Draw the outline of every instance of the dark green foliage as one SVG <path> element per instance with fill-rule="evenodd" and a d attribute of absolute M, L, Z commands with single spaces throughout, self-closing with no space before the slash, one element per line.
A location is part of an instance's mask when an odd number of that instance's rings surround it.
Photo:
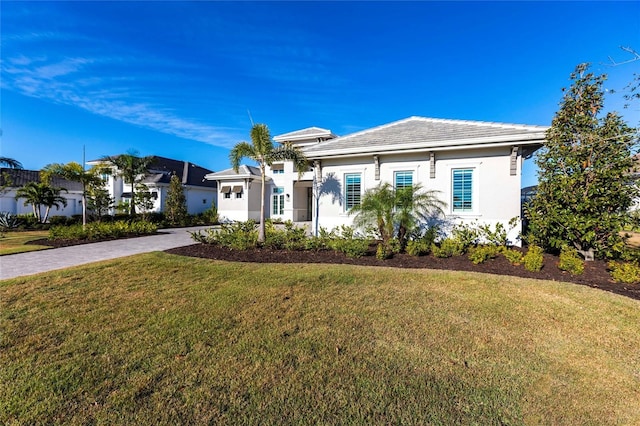
<path fill-rule="evenodd" d="M 94 240 L 108 238 L 118 238 L 130 236 L 138 236 L 152 234 L 157 231 L 157 226 L 149 222 L 132 220 L 133 221 L 103 222 L 100 223 L 96 222 L 88 224 L 84 227 L 80 224 L 65 226 L 52 226 L 49 231 L 49 240 L 74 240 L 78 239 L 87 240 Z"/>
<path fill-rule="evenodd" d="M 463 254 L 467 252 L 471 247 L 475 247 L 479 242 L 480 238 L 480 232 L 477 226 L 466 224 L 463 223 L 455 226 L 452 230 L 451 235 L 453 236 L 451 237 L 456 243 L 458 248 L 459 254 Z"/>
<path fill-rule="evenodd" d="M 186 199 L 181 181 L 175 173 L 171 177 L 166 199 L 165 212 L 166 219 L 170 225 L 181 225 L 185 224 L 188 216 L 186 204 Z"/>
<path fill-rule="evenodd" d="M 608 264 L 612 277 L 615 281 L 620 283 L 631 284 L 640 282 L 640 267 L 637 263 L 627 262 L 620 262 L 610 261 Z"/>
<path fill-rule="evenodd" d="M 82 216 L 80 215 L 79 217 L 74 215 L 75 216 L 51 216 L 49 219 L 49 224 L 52 226 L 68 226 L 80 223 L 82 222 Z"/>
<path fill-rule="evenodd" d="M 523 258 L 523 263 L 526 270 L 533 272 L 537 272 L 541 270 L 544 265 L 543 249 L 541 247 L 534 245 L 530 245 L 527 252 Z"/>
<path fill-rule="evenodd" d="M 269 219 L 265 225 L 266 236 L 264 246 L 271 249 L 301 250 L 306 249 L 306 232 L 305 228 L 298 228 L 290 221 L 284 222 L 284 227 L 276 227 Z"/>
<path fill-rule="evenodd" d="M 7 212 L 0 212 L 0 232 L 4 232 L 18 227 L 20 223 L 20 219 L 15 215 L 11 213 Z"/>
<path fill-rule="evenodd" d="M 238 222 L 231 224 L 221 224 L 219 229 L 210 228 L 204 231 L 198 231 L 190 234 L 195 241 L 202 243 L 217 245 L 238 250 L 246 250 L 258 247 L 258 234 L 255 221 L 250 220 L 245 222 Z"/>
<path fill-rule="evenodd" d="M 483 263 L 488 260 L 496 258 L 500 252 L 500 248 L 496 245 L 482 245 L 484 246 L 479 246 L 471 250 L 468 257 L 474 264 L 479 264 Z"/>
<path fill-rule="evenodd" d="M 351 227 L 342 225 L 335 233 L 330 247 L 336 251 L 344 253 L 347 257 L 356 258 L 362 257 L 367 253 L 370 242 L 368 239 L 356 235 L 354 229 Z"/>
<path fill-rule="evenodd" d="M 465 249 L 458 239 L 454 238 L 445 238 L 437 245 L 432 243 L 431 251 L 435 257 L 444 258 L 461 255 L 465 253 Z"/>
<path fill-rule="evenodd" d="M 634 164 L 631 157 L 635 145 L 634 132 L 616 113 L 609 113 L 602 118 L 598 116 L 604 106 L 604 96 L 602 86 L 606 76 L 597 76 L 588 72 L 588 64 L 578 65 L 571 77 L 573 84 L 565 93 L 559 108 L 547 133 L 547 141 L 535 160 L 539 170 L 539 183 L 536 194 L 527 208 L 529 230 L 533 238 L 532 242 L 545 248 L 558 250 L 568 243 L 577 248 L 588 261 L 596 255 L 600 257 L 613 257 L 622 246 L 622 239 L 619 233 L 629 218 L 627 212 L 638 192 L 638 187 L 632 181 L 629 172 Z"/>
<path fill-rule="evenodd" d="M 575 249 L 568 246 L 564 246 L 561 251 L 559 258 L 558 268 L 564 271 L 570 272 L 573 275 L 581 275 L 584 271 L 584 261 L 580 257 Z"/>

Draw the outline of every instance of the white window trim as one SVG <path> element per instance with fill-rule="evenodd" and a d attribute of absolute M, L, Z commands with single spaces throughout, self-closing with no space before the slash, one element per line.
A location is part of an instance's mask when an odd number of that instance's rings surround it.
<path fill-rule="evenodd" d="M 480 210 L 480 170 L 481 162 L 456 162 L 447 164 L 448 178 L 448 214 L 460 218 L 481 217 Z M 472 211 L 454 211 L 453 206 L 453 170 L 472 169 Z"/>
<path fill-rule="evenodd" d="M 365 184 L 364 186 L 365 178 L 365 174 L 363 170 L 359 170 L 353 171 L 346 170 L 342 171 L 343 193 L 344 200 L 343 201 L 342 215 L 348 216 L 350 209 L 347 208 L 347 196 L 346 189 L 347 191 L 346 176 L 351 175 L 358 174 L 360 177 L 360 200 L 361 202 L 365 192 Z"/>

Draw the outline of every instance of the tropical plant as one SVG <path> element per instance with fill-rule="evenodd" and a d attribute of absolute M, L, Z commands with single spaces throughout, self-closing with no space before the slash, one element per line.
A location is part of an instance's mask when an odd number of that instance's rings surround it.
<path fill-rule="evenodd" d="M 395 190 L 389 183 L 383 182 L 376 187 L 365 192 L 360 204 L 350 209 L 349 214 L 355 214 L 354 226 L 365 229 L 372 226 L 378 233 L 383 245 L 388 246 L 397 233 L 400 249 L 404 250 L 407 243 L 407 238 L 412 231 L 435 215 L 441 214 L 446 204 L 437 198 L 437 191 L 424 191 L 421 183 Z"/>
<path fill-rule="evenodd" d="M 181 180 L 174 173 L 171 177 L 166 199 L 165 212 L 166 217 L 170 224 L 175 225 L 184 223 L 188 215 L 186 204 L 186 199 Z"/>
<path fill-rule="evenodd" d="M 129 184 L 131 188 L 131 201 L 128 205 L 130 216 L 135 216 L 136 212 L 136 184 L 142 181 L 147 173 L 148 169 L 155 161 L 155 157 L 151 156 L 139 157 L 137 151 L 131 150 L 125 154 L 114 156 L 105 156 L 100 160 L 115 168 L 115 170 L 112 169 L 111 172 L 122 178 L 126 184 Z"/>
<path fill-rule="evenodd" d="M 236 144 L 232 149 L 229 156 L 232 167 L 235 172 L 239 171 L 240 164 L 243 158 L 248 158 L 258 163 L 261 173 L 261 201 L 260 220 L 258 232 L 258 242 L 263 243 L 265 240 L 265 199 L 266 177 L 266 167 L 271 165 L 276 161 L 292 161 L 296 170 L 300 177 L 306 169 L 308 162 L 306 158 L 300 149 L 290 144 L 286 144 L 276 147 L 274 145 L 268 127 L 264 124 L 255 124 L 252 128 L 250 133 L 251 143 L 243 141 Z"/>
<path fill-rule="evenodd" d="M 22 164 L 18 161 L 14 159 L 6 157 L 0 157 L 0 165 L 10 168 L 22 169 Z"/>
<path fill-rule="evenodd" d="M 640 191 L 629 173 L 633 166 L 632 153 L 636 143 L 634 130 L 628 126 L 617 113 L 611 112 L 600 119 L 599 115 L 604 105 L 604 92 L 602 87 L 606 76 L 596 76 L 588 71 L 589 64 L 580 64 L 571 75 L 574 84 L 565 91 L 560 107 L 547 133 L 545 145 L 538 154 L 536 162 L 539 169 L 537 190 L 527 209 L 529 228 L 534 243 L 544 247 L 558 250 L 568 243 L 576 248 L 586 260 L 593 260 L 595 255 L 606 258 L 615 255 L 618 248 L 623 247 L 620 232 L 628 220 L 628 211 Z"/>
<path fill-rule="evenodd" d="M 87 219 L 87 193 L 90 188 L 103 186 L 103 182 L 99 174 L 100 170 L 96 167 L 86 170 L 83 166 L 76 162 L 71 162 L 66 164 L 56 163 L 45 166 L 40 173 L 45 182 L 50 183 L 52 177 L 59 176 L 70 181 L 80 182 L 83 188 L 82 193 L 82 225 L 86 227 Z"/>
<path fill-rule="evenodd" d="M 110 209 L 114 204 L 114 198 L 110 196 L 109 191 L 103 187 L 91 186 L 87 190 L 87 208 L 91 213 L 95 220 L 100 221 L 102 217 L 108 213 Z"/>
<path fill-rule="evenodd" d="M 30 182 L 16 191 L 16 199 L 25 198 L 24 205 L 32 205 L 34 215 L 39 223 L 46 223 L 51 207 L 58 209 L 62 206 L 67 207 L 67 200 L 59 194 L 63 191 L 68 192 L 65 188 L 54 187 L 44 182 Z M 46 207 L 44 215 L 42 213 L 42 207 Z"/>

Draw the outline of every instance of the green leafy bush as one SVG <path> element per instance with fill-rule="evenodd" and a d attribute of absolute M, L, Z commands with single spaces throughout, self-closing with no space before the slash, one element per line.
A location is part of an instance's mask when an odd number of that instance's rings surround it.
<path fill-rule="evenodd" d="M 626 262 L 622 262 L 610 261 L 608 264 L 612 277 L 615 281 L 620 283 L 631 284 L 640 282 L 640 266 L 636 263 Z"/>
<path fill-rule="evenodd" d="M 296 227 L 292 221 L 288 221 L 284 222 L 284 228 L 277 228 L 271 220 L 267 220 L 265 224 L 265 239 L 264 246 L 273 249 L 280 249 L 297 250 L 306 249 L 306 229 Z"/>
<path fill-rule="evenodd" d="M 447 258 L 456 255 L 461 255 L 465 253 L 464 245 L 456 238 L 446 238 L 440 241 L 439 245 L 436 244 L 432 244 L 431 251 L 435 257 L 443 258 Z"/>
<path fill-rule="evenodd" d="M 503 247 L 502 253 L 509 262 L 513 265 L 521 265 L 523 261 L 523 256 L 522 252 L 519 251 L 514 249 L 510 249 L 505 247 L 504 249 Z"/>
<path fill-rule="evenodd" d="M 334 236 L 331 243 L 331 247 L 333 250 L 341 252 L 352 258 L 358 258 L 363 256 L 367 253 L 370 242 L 369 239 L 357 236 L 353 227 L 342 225 L 341 227 L 337 228 L 332 232 Z"/>
<path fill-rule="evenodd" d="M 541 247 L 534 245 L 530 245 L 527 252 L 523 258 L 523 262 L 525 269 L 533 272 L 537 272 L 541 270 L 544 264 L 543 250 Z"/>
<path fill-rule="evenodd" d="M 152 223 L 144 221 L 117 221 L 119 222 L 95 223 L 89 223 L 83 228 L 82 224 L 78 224 L 67 226 L 52 226 L 49 231 L 49 240 L 92 240 L 116 238 L 154 234 L 157 230 L 157 226 Z"/>
<path fill-rule="evenodd" d="M 258 233 L 255 221 L 250 220 L 245 222 L 237 222 L 230 224 L 222 224 L 218 229 L 212 228 L 202 231 L 192 232 L 191 235 L 194 240 L 201 243 L 208 244 L 217 245 L 238 250 L 246 250 L 257 247 L 258 237 Z"/>
<path fill-rule="evenodd" d="M 473 225 L 465 224 L 461 224 L 457 225 L 452 229 L 451 234 L 451 238 L 457 241 L 457 244 L 462 254 L 466 253 L 469 248 L 476 246 L 479 242 L 480 236 L 480 232 L 478 228 L 477 223 Z"/>
<path fill-rule="evenodd" d="M 558 267 L 561 270 L 569 272 L 573 275 L 581 275 L 584 271 L 584 261 L 580 257 L 575 249 L 568 246 L 564 246 L 561 251 L 559 258 Z"/>
<path fill-rule="evenodd" d="M 9 212 L 0 212 L 0 232 L 5 232 L 11 229 L 17 228 L 20 223 L 20 219 L 15 215 Z"/>
<path fill-rule="evenodd" d="M 475 248 L 471 250 L 468 257 L 474 264 L 479 264 L 483 263 L 488 260 L 496 258 L 500 252 L 499 246 L 493 245 L 483 245 Z"/>
<path fill-rule="evenodd" d="M 408 241 L 406 249 L 407 254 L 414 256 L 423 256 L 428 254 L 431 250 L 431 245 L 434 243 L 430 242 L 420 239 L 416 240 L 412 240 Z"/>

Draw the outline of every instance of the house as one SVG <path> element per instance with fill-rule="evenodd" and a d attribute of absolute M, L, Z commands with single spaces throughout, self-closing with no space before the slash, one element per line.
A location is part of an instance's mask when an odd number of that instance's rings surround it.
<path fill-rule="evenodd" d="M 189 162 L 154 156 L 154 160 L 141 182 L 146 185 L 153 198 L 153 207 L 147 212 L 163 212 L 168 192 L 171 177 L 174 173 L 181 180 L 186 200 L 188 214 L 196 214 L 204 212 L 213 205 L 217 205 L 217 193 L 215 181 L 205 180 L 204 176 L 213 172 Z M 114 198 L 116 204 L 123 202 L 128 203 L 131 199 L 131 186 L 122 179 L 114 168 L 114 172 L 102 176 L 110 196 Z M 92 160 L 87 163 L 95 166 L 106 164 L 100 160 Z"/>
<path fill-rule="evenodd" d="M 228 219 L 236 221 L 259 220 L 260 216 L 262 179 L 260 169 L 252 166 L 241 165 L 237 173 L 231 168 L 222 171 L 208 174 L 204 177 L 209 181 L 213 181 L 217 184 L 218 192 L 218 212 L 222 220 Z"/>
<path fill-rule="evenodd" d="M 16 199 L 16 193 L 19 188 L 24 186 L 30 182 L 41 182 L 40 172 L 33 170 L 16 169 L 8 168 L 0 168 L 0 211 L 18 215 L 25 214 L 33 214 L 33 207 L 30 205 L 24 205 L 24 198 Z M 67 200 L 67 207 L 61 205 L 59 209 L 53 207 L 50 212 L 50 216 L 70 216 L 82 214 L 82 183 L 71 181 L 58 177 L 53 177 L 51 181 L 52 186 L 67 189 L 59 194 Z"/>
<path fill-rule="evenodd" d="M 337 138 L 330 130 L 313 127 L 275 136 L 274 141 L 299 146 L 310 161 L 310 169 L 299 177 L 291 162 L 277 163 L 268 168 L 266 216 L 297 222 L 311 221 L 313 225 L 331 229 L 338 226 L 352 224 L 353 218 L 348 211 L 359 203 L 364 192 L 383 182 L 389 182 L 397 188 L 421 182 L 425 189 L 438 191 L 441 200 L 447 203 L 444 220 L 446 224 L 481 222 L 492 226 L 499 222 L 507 226 L 508 220 L 521 215 L 521 184 L 522 162 L 543 144 L 547 127 L 526 125 L 417 117 L 404 119 Z M 219 214 L 236 220 L 235 212 L 227 211 L 220 205 Z M 513 229 L 508 237 L 514 241 L 520 229 Z"/>

